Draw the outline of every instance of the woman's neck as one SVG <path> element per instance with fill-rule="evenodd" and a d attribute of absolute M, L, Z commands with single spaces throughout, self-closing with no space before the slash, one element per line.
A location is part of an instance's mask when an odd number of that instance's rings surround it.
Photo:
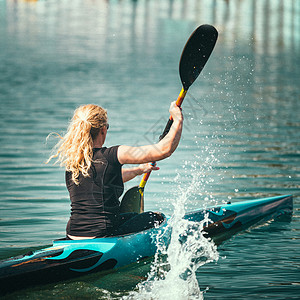
<path fill-rule="evenodd" d="M 94 140 L 93 143 L 93 147 L 96 148 L 102 148 L 103 145 L 105 141 L 106 135 L 102 130 L 100 130 L 98 135 L 97 136 Z"/>

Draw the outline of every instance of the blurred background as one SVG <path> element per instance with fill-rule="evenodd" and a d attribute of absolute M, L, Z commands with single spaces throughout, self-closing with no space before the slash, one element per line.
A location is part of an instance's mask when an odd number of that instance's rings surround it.
<path fill-rule="evenodd" d="M 195 177 L 198 183 L 186 204 L 187 211 L 227 200 L 236 201 L 285 194 L 295 194 L 293 219 L 279 230 L 269 233 L 270 239 L 264 240 L 259 232 L 253 237 L 262 248 L 250 250 L 254 242 L 250 238 L 242 243 L 238 238 L 231 243 L 231 250 L 241 244 L 251 252 L 258 251 L 257 257 L 269 250 L 275 255 L 260 264 L 260 271 L 251 270 L 248 279 L 255 275 L 260 279 L 249 280 L 254 288 L 247 288 L 248 283 L 240 278 L 230 277 L 237 297 L 245 299 L 245 288 L 252 298 L 263 284 L 261 293 L 274 299 L 275 295 L 294 297 L 299 291 L 299 254 L 295 253 L 299 243 L 300 131 L 300 0 L 165 0 L 113 0 L 44 0 L 34 1 L 0 0 L 0 227 L 0 257 L 7 257 L 27 248 L 50 244 L 52 240 L 64 236 L 70 208 L 64 181 L 64 171 L 57 165 L 45 164 L 57 140 L 54 136 L 46 137 L 52 132 L 63 134 L 76 107 L 82 104 L 95 103 L 107 109 L 110 127 L 105 146 L 120 144 L 141 145 L 156 142 L 167 121 L 170 102 L 176 99 L 181 89 L 178 68 L 181 52 L 190 34 L 201 24 L 213 24 L 219 32 L 219 38 L 214 51 L 200 76 L 190 89 L 183 104 L 185 123 L 181 143 L 172 157 L 159 163 L 161 169 L 151 175 L 145 191 L 146 210 L 160 210 L 171 215 L 180 189 L 185 189 Z M 217 291 L 226 287 L 227 275 L 222 276 L 211 270 L 210 277 L 218 284 L 205 297 L 220 297 Z M 251 263 L 243 265 L 244 260 L 254 261 L 243 252 L 238 255 L 243 273 L 249 270 Z M 230 256 L 227 252 L 228 259 L 222 261 L 224 269 L 232 270 Z M 127 189 L 139 183 L 139 178 L 125 185 Z M 206 286 L 206 277 L 199 276 L 199 282 Z M 266 273 L 274 276 L 270 284 L 266 280 Z M 274 264 L 280 264 L 276 270 L 270 270 Z M 227 296 L 233 298 L 232 290 Z"/>

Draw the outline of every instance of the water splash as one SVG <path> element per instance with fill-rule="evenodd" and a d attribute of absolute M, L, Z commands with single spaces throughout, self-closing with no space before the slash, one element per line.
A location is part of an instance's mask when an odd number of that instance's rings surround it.
<path fill-rule="evenodd" d="M 122 299 L 130 300 L 139 299 L 139 300 L 162 299 L 182 300 L 183 299 L 203 299 L 203 291 L 200 290 L 196 275 L 196 271 L 203 265 L 210 262 L 218 260 L 219 256 L 215 245 L 212 240 L 203 236 L 202 230 L 205 223 L 210 222 L 207 218 L 198 224 L 182 218 L 185 214 L 185 204 L 189 196 L 195 192 L 199 187 L 199 178 L 194 171 L 191 183 L 187 188 L 180 188 L 179 195 L 175 199 L 173 216 L 169 219 L 169 224 L 161 233 L 157 238 L 157 244 L 158 248 L 147 280 L 137 285 L 137 289 Z M 168 238 L 169 246 L 166 248 L 167 240 Z M 177 177 L 176 180 L 181 180 Z"/>

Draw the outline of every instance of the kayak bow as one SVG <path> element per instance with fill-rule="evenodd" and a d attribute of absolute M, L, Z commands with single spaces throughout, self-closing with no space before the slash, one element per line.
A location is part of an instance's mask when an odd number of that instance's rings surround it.
<path fill-rule="evenodd" d="M 53 242 L 54 246 L 28 253 L 24 255 L 7 259 L 0 261 L 0 294 L 35 285 L 56 282 L 81 276 L 86 274 L 119 268 L 130 264 L 154 255 L 156 251 L 156 237 L 162 233 L 162 229 L 167 227 L 169 218 L 165 218 L 164 222 L 156 228 L 151 228 L 141 232 L 119 236 L 82 240 L 57 240 Z M 204 226 L 205 235 L 214 238 L 226 234 L 231 236 L 238 231 L 242 230 L 260 222 L 272 219 L 281 215 L 291 214 L 293 210 L 293 201 L 291 195 L 287 195 L 220 205 L 187 213 L 183 218 L 193 222 L 202 222 L 207 215 L 209 220 Z M 170 239 L 171 231 L 166 229 L 164 239 L 167 247 Z"/>

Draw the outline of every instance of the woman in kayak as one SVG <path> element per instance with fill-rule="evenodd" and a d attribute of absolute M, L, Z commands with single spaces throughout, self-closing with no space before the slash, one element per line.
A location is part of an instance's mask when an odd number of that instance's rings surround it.
<path fill-rule="evenodd" d="M 173 101 L 170 107 L 170 113 L 174 121 L 170 131 L 163 139 L 156 144 L 136 147 L 122 145 L 109 147 L 103 147 L 109 127 L 106 110 L 99 106 L 91 104 L 79 107 L 75 112 L 66 134 L 57 145 L 57 152 L 48 159 L 56 158 L 66 168 L 66 184 L 70 195 L 71 205 L 71 215 L 66 229 L 68 239 L 81 239 L 103 237 L 136 232 L 151 227 L 157 222 L 161 221 L 162 215 L 150 212 L 139 214 L 120 214 L 120 205 L 119 198 L 125 189 L 123 183 L 132 179 L 138 175 L 159 169 L 155 166 L 151 166 L 150 162 L 161 160 L 170 156 L 178 146 L 182 130 L 183 118 L 181 110 Z M 140 164 L 135 167 L 125 169 L 121 167 L 125 164 Z"/>

